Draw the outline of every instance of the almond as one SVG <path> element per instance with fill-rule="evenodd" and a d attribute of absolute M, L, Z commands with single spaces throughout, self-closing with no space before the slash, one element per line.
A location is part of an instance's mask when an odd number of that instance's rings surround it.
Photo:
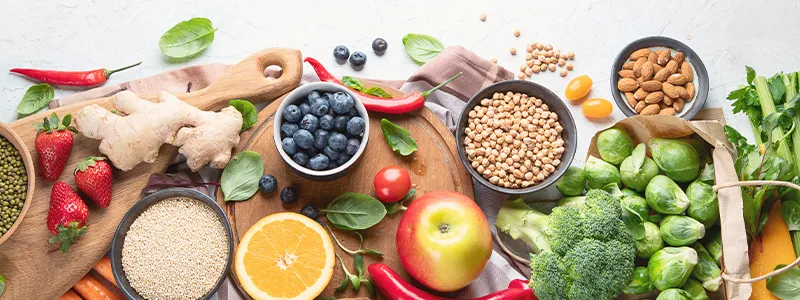
<path fill-rule="evenodd" d="M 693 100 L 693 99 L 695 95 L 695 87 L 693 83 L 691 82 L 689 82 L 684 86 L 687 92 L 689 97 L 685 99 L 687 99 L 689 101 Z"/>
<path fill-rule="evenodd" d="M 670 75 L 667 79 L 667 82 L 674 85 L 683 85 L 687 83 L 688 81 L 686 77 L 684 75 L 680 74 L 672 74 L 674 75 Z"/>
<path fill-rule="evenodd" d="M 659 91 L 660 92 L 655 92 L 648 94 L 644 100 L 646 103 L 650 104 L 657 103 L 661 102 L 664 98 L 664 93 Z"/>
<path fill-rule="evenodd" d="M 656 63 L 653 63 L 654 74 L 655 73 L 657 73 L 659 71 L 663 69 L 664 68 Z"/>
<path fill-rule="evenodd" d="M 623 92 L 632 92 L 636 90 L 639 86 L 639 85 L 636 81 L 636 80 L 629 78 L 621 78 L 618 82 L 618 89 Z"/>
<path fill-rule="evenodd" d="M 638 88 L 634 94 L 634 98 L 637 100 L 644 100 L 648 94 L 649 93 L 645 91 L 641 88 Z"/>
<path fill-rule="evenodd" d="M 629 78 L 636 79 L 632 70 L 628 70 L 624 69 L 618 72 L 618 73 L 621 78 Z"/>
<path fill-rule="evenodd" d="M 670 75 L 676 73 L 678 69 L 678 63 L 673 60 L 667 63 L 665 67 L 669 72 Z"/>
<path fill-rule="evenodd" d="M 656 80 L 660 82 L 665 82 L 667 79 L 671 74 L 668 68 L 662 68 L 654 75 L 653 80 Z"/>
<path fill-rule="evenodd" d="M 662 90 L 666 96 L 674 99 L 676 98 L 680 98 L 680 95 L 677 90 L 676 87 L 669 83 L 663 83 L 662 86 Z"/>
<path fill-rule="evenodd" d="M 631 61 L 623 64 L 622 68 L 625 70 L 632 70 L 634 66 L 634 62 L 632 61 Z"/>
<path fill-rule="evenodd" d="M 658 81 L 652 80 L 644 82 L 641 85 L 642 89 L 648 92 L 653 92 L 658 91 L 662 89 L 662 83 Z"/>
<path fill-rule="evenodd" d="M 658 104 L 649 104 L 644 107 L 640 113 L 640 115 L 655 115 L 660 112 L 660 108 Z"/>
<path fill-rule="evenodd" d="M 675 89 L 678 93 L 681 99 L 690 99 L 688 91 L 683 87 L 681 86 L 674 86 Z"/>
<path fill-rule="evenodd" d="M 651 52 L 648 56 L 648 61 L 654 64 L 657 64 L 658 59 L 657 61 L 658 56 L 655 52 Z"/>
<path fill-rule="evenodd" d="M 693 73 L 691 65 L 687 62 L 685 60 L 681 65 L 681 74 L 685 77 L 686 77 L 688 81 L 693 81 Z"/>
<path fill-rule="evenodd" d="M 634 109 L 637 113 L 641 113 L 644 108 L 645 108 L 647 104 L 643 101 L 638 101 Z"/>
<path fill-rule="evenodd" d="M 637 104 L 637 100 L 634 98 L 634 94 L 630 92 L 626 92 L 625 95 L 625 97 L 628 103 L 631 107 L 633 107 Z"/>
<path fill-rule="evenodd" d="M 636 61 L 633 68 L 634 75 L 637 77 L 640 77 L 641 75 L 641 69 L 645 62 L 647 62 L 646 58 L 641 58 L 637 60 Z"/>
<path fill-rule="evenodd" d="M 674 99 L 669 97 L 664 96 L 663 100 L 661 101 L 665 104 L 668 105 L 672 105 L 674 103 Z"/>
<path fill-rule="evenodd" d="M 676 112 L 681 112 L 684 106 L 684 100 L 679 98 L 676 98 L 672 105 Z"/>
<path fill-rule="evenodd" d="M 665 66 L 671 59 L 671 50 L 669 49 L 664 49 L 666 50 L 658 51 L 658 59 L 657 63 L 660 65 Z"/>
<path fill-rule="evenodd" d="M 646 61 L 643 65 L 640 71 L 641 75 L 643 81 L 648 81 L 652 79 L 654 74 L 653 67 L 653 63 L 649 62 L 651 61 Z"/>
<path fill-rule="evenodd" d="M 664 108 L 660 110 L 658 114 L 661 115 L 675 115 L 675 111 L 673 108 L 669 107 L 668 108 Z"/>
<path fill-rule="evenodd" d="M 666 104 L 662 102 L 657 103 L 659 104 L 659 108 L 662 109 L 664 109 L 670 107 L 672 106 Z"/>
<path fill-rule="evenodd" d="M 634 51 L 630 56 L 630 60 L 632 61 L 636 61 L 641 58 L 647 58 L 651 52 L 652 51 L 648 48 L 644 48 Z"/>
<path fill-rule="evenodd" d="M 680 66 L 685 60 L 685 54 L 682 52 L 677 52 L 673 57 L 673 58 Z"/>

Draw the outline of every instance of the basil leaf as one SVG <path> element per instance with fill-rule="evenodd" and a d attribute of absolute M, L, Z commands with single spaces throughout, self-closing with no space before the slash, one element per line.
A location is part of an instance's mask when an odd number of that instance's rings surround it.
<path fill-rule="evenodd" d="M 16 109 L 17 113 L 21 115 L 30 115 L 46 107 L 54 97 L 54 88 L 46 83 L 42 83 L 31 86 L 26 92 Z"/>
<path fill-rule="evenodd" d="M 402 41 L 406 51 L 410 58 L 417 64 L 421 65 L 436 56 L 444 50 L 443 44 L 435 38 L 428 35 L 410 33 L 403 37 Z"/>
<path fill-rule="evenodd" d="M 329 222 L 340 229 L 349 230 L 365 230 L 379 223 L 385 216 L 387 211 L 381 202 L 374 198 L 364 194 L 350 192 L 341 195 L 331 202 L 326 209 L 319 210 L 325 213 Z"/>
<path fill-rule="evenodd" d="M 217 29 L 213 28 L 212 23 L 208 18 L 193 18 L 192 19 L 178 23 L 162 35 L 159 41 L 160 50 L 166 55 L 173 58 L 185 58 L 196 54 L 207 48 L 214 41 L 214 34 Z"/>
<path fill-rule="evenodd" d="M 379 87 L 371 87 L 364 91 L 363 92 L 363 93 L 383 98 L 392 98 L 393 96 L 381 88 Z"/>
<path fill-rule="evenodd" d="M 355 254 L 354 257 L 354 261 L 357 273 L 359 277 L 360 277 L 364 275 L 364 261 L 362 255 L 358 254 Z"/>
<path fill-rule="evenodd" d="M 342 79 L 343 84 L 347 87 L 355 90 L 361 92 L 363 92 L 365 88 L 359 80 L 353 77 L 349 76 L 343 76 Z"/>
<path fill-rule="evenodd" d="M 242 115 L 243 120 L 242 127 L 240 133 L 246 130 L 258 122 L 258 113 L 252 103 L 248 101 L 244 100 L 229 100 L 229 105 L 237 109 Z"/>
<path fill-rule="evenodd" d="M 407 156 L 416 151 L 417 147 L 415 140 L 410 135 L 408 131 L 384 118 L 381 121 L 381 128 L 387 142 L 393 150 L 399 152 L 402 156 Z"/>
<path fill-rule="evenodd" d="M 792 268 L 786 272 L 767 279 L 766 282 L 766 287 L 772 294 L 781 299 L 797 299 L 797 295 L 800 295 L 800 268 Z M 783 264 L 779 264 L 775 269 L 777 269 L 787 266 Z"/>
<path fill-rule="evenodd" d="M 225 168 L 221 176 L 221 187 L 225 201 L 237 201 L 246 200 L 253 196 L 258 189 L 258 182 L 264 171 L 262 159 L 260 155 L 253 151 L 243 151 L 232 158 Z"/>

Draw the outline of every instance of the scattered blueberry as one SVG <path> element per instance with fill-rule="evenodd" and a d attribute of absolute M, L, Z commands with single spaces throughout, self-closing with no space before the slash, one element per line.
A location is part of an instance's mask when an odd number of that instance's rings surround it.
<path fill-rule="evenodd" d="M 318 125 L 318 119 L 315 115 L 311 114 L 306 114 L 302 119 L 300 122 L 299 127 L 306 130 L 310 132 L 312 132 L 316 130 Z"/>
<path fill-rule="evenodd" d="M 363 52 L 357 51 L 350 56 L 349 60 L 351 65 L 354 69 L 359 70 L 365 65 L 367 60 L 367 56 Z"/>
<path fill-rule="evenodd" d="M 292 157 L 293 161 L 298 164 L 302 166 L 303 166 L 308 163 L 309 159 L 309 157 L 307 153 L 303 152 L 296 152 Z"/>
<path fill-rule="evenodd" d="M 365 127 L 365 120 L 360 117 L 353 117 L 348 121 L 347 126 L 347 132 L 354 136 L 360 135 L 363 131 Z M 302 123 L 301 126 L 302 128 Z"/>
<path fill-rule="evenodd" d="M 307 97 L 308 102 L 310 103 L 315 100 L 319 99 L 321 97 L 319 92 L 315 90 L 313 91 L 311 91 Z"/>
<path fill-rule="evenodd" d="M 351 107 L 348 114 L 352 117 L 359 116 L 358 110 L 357 110 L 354 105 L 353 107 Z"/>
<path fill-rule="evenodd" d="M 319 215 L 319 211 L 317 207 L 311 204 L 306 204 L 301 210 L 301 214 L 307 217 L 312 219 L 316 219 Z"/>
<path fill-rule="evenodd" d="M 328 144 L 328 140 L 330 136 L 329 132 L 325 130 L 321 129 L 319 129 L 315 131 L 314 136 L 314 146 L 318 149 L 324 149 Z"/>
<path fill-rule="evenodd" d="M 383 39 L 381 38 L 376 38 L 373 42 L 372 44 L 372 48 L 377 55 L 381 55 L 384 54 L 388 47 L 388 43 Z"/>
<path fill-rule="evenodd" d="M 292 123 L 283 123 L 280 128 L 280 130 L 282 137 L 291 137 L 295 131 L 299 130 L 299 125 Z"/>
<path fill-rule="evenodd" d="M 269 193 L 273 192 L 277 190 L 277 182 L 276 178 L 272 175 L 264 175 L 260 178 L 259 183 L 259 187 L 261 191 L 265 193 Z"/>
<path fill-rule="evenodd" d="M 294 142 L 297 146 L 298 147 L 303 149 L 307 149 L 313 146 L 314 141 L 313 136 L 310 132 L 304 129 L 298 129 L 293 135 Z"/>
<path fill-rule="evenodd" d="M 311 105 L 311 113 L 319 117 L 326 114 L 327 113 L 329 109 L 329 105 L 327 100 L 319 100 L 323 98 L 321 98 L 317 100 Z"/>
<path fill-rule="evenodd" d="M 302 115 L 304 115 L 304 116 L 309 114 L 311 110 L 311 106 L 307 103 L 303 103 L 299 105 L 300 110 Z"/>
<path fill-rule="evenodd" d="M 339 157 L 336 161 L 337 164 L 342 165 L 343 165 L 349 161 L 352 157 L 351 155 L 344 153 L 339 156 Z"/>
<path fill-rule="evenodd" d="M 293 155 L 296 153 L 297 149 L 294 139 L 291 137 L 287 137 L 282 140 L 282 149 L 289 155 Z"/>
<path fill-rule="evenodd" d="M 286 187 L 281 190 L 280 194 L 280 198 L 283 203 L 287 204 L 291 204 L 297 201 L 297 194 L 296 190 L 292 187 Z"/>
<path fill-rule="evenodd" d="M 335 150 L 333 150 L 330 146 L 323 148 L 323 152 L 331 161 L 335 161 L 340 157 L 341 153 Z"/>
<path fill-rule="evenodd" d="M 340 46 L 336 46 L 333 52 L 334 57 L 335 57 L 338 62 L 343 63 L 350 57 L 350 52 L 349 50 L 346 46 L 342 45 L 338 45 Z"/>
<path fill-rule="evenodd" d="M 329 164 L 329 159 L 326 155 L 322 154 L 316 154 L 309 162 L 309 167 L 314 170 L 323 170 L 327 168 Z"/>
<path fill-rule="evenodd" d="M 358 150 L 360 147 L 360 141 L 356 138 L 352 138 L 348 139 L 347 144 L 345 151 L 348 155 L 355 155 Z"/>
<path fill-rule="evenodd" d="M 298 121 L 299 121 L 302 116 L 301 110 L 298 106 L 291 104 L 293 105 L 288 105 L 285 109 L 283 113 L 283 118 L 288 122 L 294 123 Z"/>
<path fill-rule="evenodd" d="M 329 147 L 333 148 L 332 149 L 337 151 L 341 151 L 345 150 L 347 142 L 347 137 L 343 134 L 337 132 L 332 134 L 328 141 Z"/>
<path fill-rule="evenodd" d="M 330 115 L 324 115 L 319 118 L 319 127 L 322 129 L 326 130 L 330 130 L 333 128 L 334 122 L 334 117 Z"/>
<path fill-rule="evenodd" d="M 338 116 L 334 118 L 334 130 L 342 133 L 346 132 L 347 126 L 347 124 L 350 119 L 350 117 L 346 116 Z"/>
<path fill-rule="evenodd" d="M 334 94 L 331 102 L 331 106 L 334 112 L 338 114 L 344 114 L 348 113 L 350 109 L 354 106 L 354 100 L 350 95 L 343 92 L 338 92 Z"/>

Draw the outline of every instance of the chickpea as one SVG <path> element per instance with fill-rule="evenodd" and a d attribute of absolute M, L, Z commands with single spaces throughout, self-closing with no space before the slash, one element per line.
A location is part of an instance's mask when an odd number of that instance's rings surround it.
<path fill-rule="evenodd" d="M 510 51 L 509 49 L 511 55 L 516 55 L 516 48 L 512 47 L 511 49 L 510 47 Z"/>

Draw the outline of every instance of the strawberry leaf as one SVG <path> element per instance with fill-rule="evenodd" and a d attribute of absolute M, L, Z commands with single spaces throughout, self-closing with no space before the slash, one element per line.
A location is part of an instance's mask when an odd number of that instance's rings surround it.
<path fill-rule="evenodd" d="M 65 115 L 63 119 L 61 124 L 65 127 L 69 127 L 69 126 L 71 122 L 72 118 L 71 114 L 67 113 L 69 114 Z"/>
<path fill-rule="evenodd" d="M 59 249 L 62 254 L 66 253 L 72 244 L 73 244 L 81 237 L 85 235 L 87 226 L 79 227 L 79 222 L 69 222 L 68 227 L 64 227 L 61 223 L 57 227 L 57 234 L 49 239 L 48 238 L 48 242 L 52 244 L 58 244 Z"/>
<path fill-rule="evenodd" d="M 100 161 L 106 159 L 103 157 L 98 157 L 88 156 L 82 160 L 76 168 L 74 172 L 75 174 L 79 171 L 83 172 L 90 167 L 92 167 L 96 165 L 96 161 Z"/>

